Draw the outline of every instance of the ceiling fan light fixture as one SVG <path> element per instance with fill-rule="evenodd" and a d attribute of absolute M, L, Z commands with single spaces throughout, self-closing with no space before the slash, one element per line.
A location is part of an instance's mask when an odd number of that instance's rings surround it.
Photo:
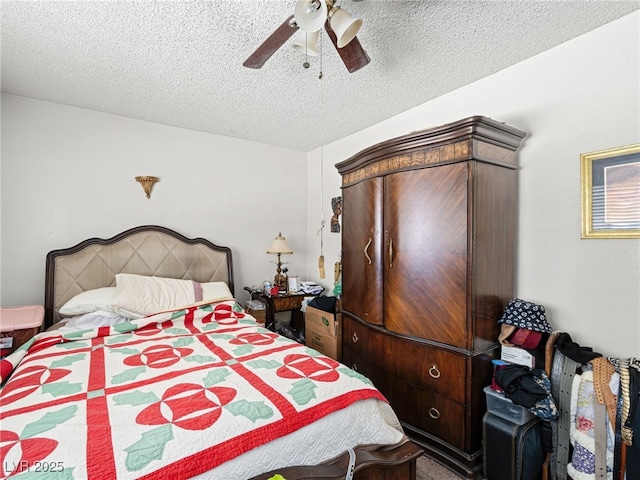
<path fill-rule="evenodd" d="M 298 10 L 289 16 L 243 63 L 244 67 L 260 69 L 275 52 L 283 46 L 300 30 L 307 32 L 316 32 L 323 27 L 349 73 L 354 73 L 369 64 L 371 60 L 356 35 L 362 24 L 362 20 L 353 18 L 347 13 L 345 22 L 343 12 L 334 5 L 335 0 L 297 0 L 295 6 Z M 313 55 L 310 40 L 306 39 L 304 48 L 306 55 Z M 308 10 L 316 17 L 315 23 L 310 21 L 307 11 Z M 303 66 L 309 69 L 310 63 L 306 58 Z M 340 44 L 338 44 L 338 35 L 340 39 Z M 321 51 L 316 55 L 321 56 Z M 331 20 L 335 15 L 336 19 Z M 325 13 L 325 9 L 330 11 Z"/>
<path fill-rule="evenodd" d="M 359 18 L 353 18 L 348 12 L 336 6 L 331 12 L 329 22 L 332 29 L 335 33 L 337 38 L 337 47 L 341 48 L 345 46 L 355 38 L 361 28 L 363 21 Z"/>
<path fill-rule="evenodd" d="M 294 11 L 294 15 L 295 21 L 300 29 L 309 32 L 315 32 L 322 28 L 327 18 L 328 10 L 326 0 L 297 0 Z"/>
<path fill-rule="evenodd" d="M 318 41 L 320 34 L 320 30 L 313 32 L 307 32 L 300 30 L 296 35 L 293 40 L 292 47 L 296 50 L 306 55 L 316 57 L 318 54 Z"/>

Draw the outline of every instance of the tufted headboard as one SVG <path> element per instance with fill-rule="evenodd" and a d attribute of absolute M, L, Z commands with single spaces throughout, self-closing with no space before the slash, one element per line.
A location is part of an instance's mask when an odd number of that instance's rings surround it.
<path fill-rule="evenodd" d="M 115 286 L 115 275 L 119 273 L 127 273 L 193 280 L 200 283 L 221 281 L 227 283 L 231 292 L 234 293 L 232 255 L 230 248 L 216 245 L 203 238 L 190 239 L 172 230 L 160 226 L 149 225 L 132 228 L 108 239 L 90 238 L 72 247 L 48 252 L 46 259 L 45 297 L 45 329 L 60 319 L 58 311 L 69 299 L 82 292 L 102 287 Z"/>

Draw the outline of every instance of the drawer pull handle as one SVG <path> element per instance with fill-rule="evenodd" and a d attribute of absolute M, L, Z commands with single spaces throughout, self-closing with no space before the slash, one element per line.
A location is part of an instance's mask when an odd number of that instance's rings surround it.
<path fill-rule="evenodd" d="M 358 371 L 357 363 L 356 365 L 355 362 L 352 366 L 352 370 L 357 371 Z"/>
<path fill-rule="evenodd" d="M 436 364 L 434 364 L 429 370 L 429 375 L 436 379 L 439 378 L 440 378 L 441 374 Z"/>
<path fill-rule="evenodd" d="M 436 408 L 432 407 L 431 407 L 428 412 L 430 417 L 435 420 L 439 419 L 440 417 L 440 413 Z"/>
<path fill-rule="evenodd" d="M 370 237 L 369 236 L 369 240 L 364 249 L 364 254 L 368 261 L 369 265 L 373 264 L 372 263 L 372 261 L 369 255 L 368 254 L 368 250 L 372 242 L 372 238 Z"/>
<path fill-rule="evenodd" d="M 389 247 L 389 267 L 392 268 L 393 266 L 393 240 L 394 239 L 390 238 Z"/>
<path fill-rule="evenodd" d="M 359 338 L 358 339 L 357 333 L 354 332 L 352 338 L 353 343 L 357 343 Z"/>

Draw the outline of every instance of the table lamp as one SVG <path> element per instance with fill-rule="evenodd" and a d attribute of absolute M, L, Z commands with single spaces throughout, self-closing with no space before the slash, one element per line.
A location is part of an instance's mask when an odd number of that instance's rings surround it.
<path fill-rule="evenodd" d="M 286 239 L 280 233 L 274 240 L 272 244 L 267 251 L 268 254 L 277 254 L 277 272 L 274 278 L 274 286 L 278 286 L 280 291 L 287 291 L 287 277 L 282 272 L 282 265 L 287 262 L 281 262 L 281 255 L 286 254 L 293 254 L 293 252 L 286 242 Z"/>

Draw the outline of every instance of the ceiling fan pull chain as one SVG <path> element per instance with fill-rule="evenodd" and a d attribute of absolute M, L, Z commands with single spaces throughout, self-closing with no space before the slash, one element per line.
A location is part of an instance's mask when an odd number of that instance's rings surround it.
<path fill-rule="evenodd" d="M 323 37 L 324 36 L 320 35 L 319 40 L 320 45 L 319 56 L 320 56 L 319 61 L 320 65 L 319 80 L 322 80 L 323 76 Z M 323 91 L 321 92 L 322 98 L 322 108 L 324 109 L 324 95 Z M 323 112 L 323 118 L 324 116 L 324 111 Z"/>
<path fill-rule="evenodd" d="M 306 70 L 307 69 L 310 67 L 310 63 L 308 61 L 308 39 L 309 33 L 307 32 L 305 32 L 305 63 L 304 61 L 303 66 Z"/>

